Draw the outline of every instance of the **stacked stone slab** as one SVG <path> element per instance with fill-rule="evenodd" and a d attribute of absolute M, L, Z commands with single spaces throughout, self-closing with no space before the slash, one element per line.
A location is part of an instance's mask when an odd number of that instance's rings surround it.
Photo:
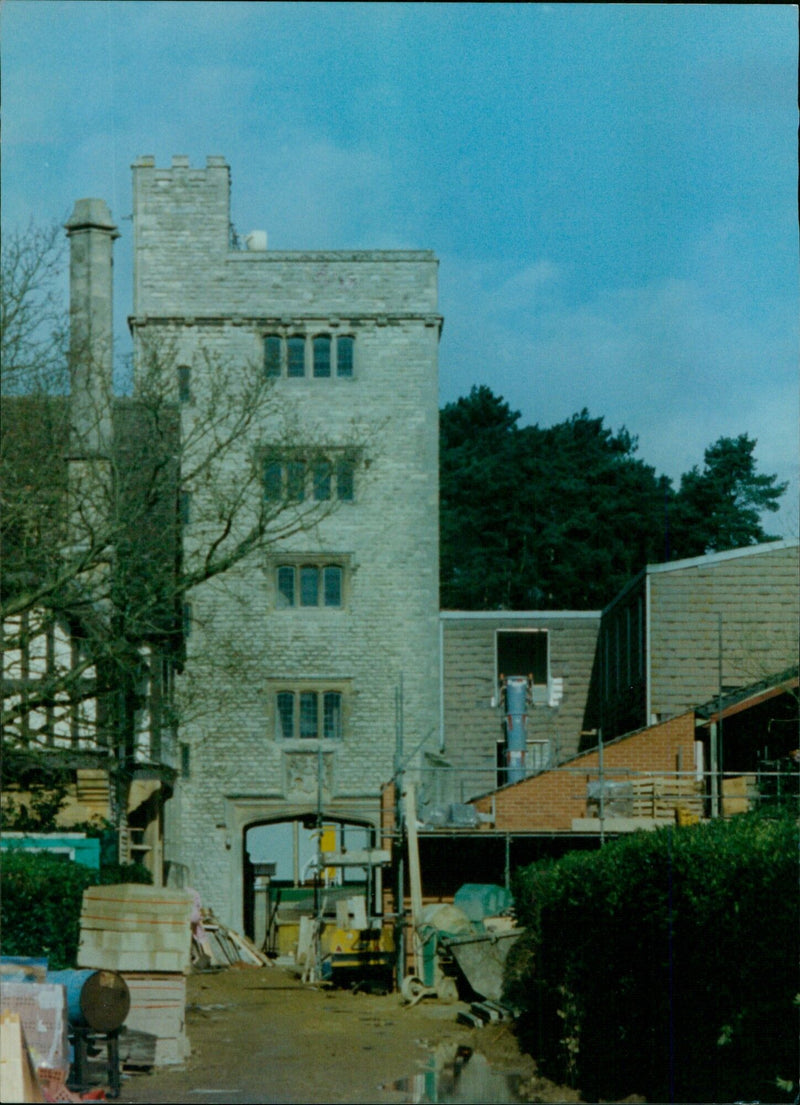
<path fill-rule="evenodd" d="M 81 934 L 78 958 L 79 966 L 112 969 L 122 973 L 130 991 L 131 1005 L 125 1024 L 127 1028 L 156 1036 L 155 1063 L 161 1065 L 182 1062 L 190 1052 L 185 1032 L 186 976 L 191 966 L 191 916 L 193 899 L 190 892 L 135 884 L 90 887 L 84 892 L 81 919 Z"/>
<path fill-rule="evenodd" d="M 125 976 L 131 996 L 131 1009 L 125 1024 L 129 1029 L 155 1036 L 154 1063 L 157 1066 L 181 1063 L 190 1055 L 190 1048 L 185 1029 L 186 987 L 185 975 L 174 973 L 155 973 L 127 972 Z"/>

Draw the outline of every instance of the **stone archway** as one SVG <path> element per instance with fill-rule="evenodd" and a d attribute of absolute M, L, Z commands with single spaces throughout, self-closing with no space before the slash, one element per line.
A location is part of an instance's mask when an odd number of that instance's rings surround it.
<path fill-rule="evenodd" d="M 316 910 L 319 892 L 336 895 L 343 893 L 349 885 L 359 885 L 360 875 L 358 869 L 320 868 L 318 862 L 319 848 L 326 852 L 354 851 L 376 845 L 378 828 L 372 820 L 363 817 L 355 819 L 337 814 L 323 817 L 320 831 L 317 811 L 297 810 L 289 818 L 283 810 L 269 817 L 257 817 L 242 827 L 241 846 L 242 930 L 260 946 L 269 932 L 272 940 L 279 906 L 286 908 L 287 902 L 304 903 Z"/>

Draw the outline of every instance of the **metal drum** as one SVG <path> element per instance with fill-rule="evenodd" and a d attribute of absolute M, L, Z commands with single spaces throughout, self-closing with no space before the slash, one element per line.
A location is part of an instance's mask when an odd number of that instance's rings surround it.
<path fill-rule="evenodd" d="M 63 985 L 66 991 L 69 1026 L 86 1027 L 102 1033 L 112 1032 L 122 1026 L 130 1008 L 130 993 L 124 978 L 116 971 L 101 969 L 70 969 L 59 971 L 47 971 L 47 982 Z"/>

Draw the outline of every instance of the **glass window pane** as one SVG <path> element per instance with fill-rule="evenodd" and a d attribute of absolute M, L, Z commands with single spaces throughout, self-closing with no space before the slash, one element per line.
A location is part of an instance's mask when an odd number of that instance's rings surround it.
<path fill-rule="evenodd" d="M 279 692 L 277 695 L 277 711 L 278 735 L 286 739 L 291 739 L 295 736 L 294 725 L 295 695 L 291 692 Z"/>
<path fill-rule="evenodd" d="M 313 375 L 319 378 L 330 377 L 331 373 L 331 339 L 327 336 L 316 336 L 313 341 Z"/>
<path fill-rule="evenodd" d="M 340 377 L 353 377 L 354 346 L 354 338 L 347 336 L 342 336 L 337 339 L 337 375 Z"/>
<path fill-rule="evenodd" d="M 305 374 L 305 338 L 296 336 L 288 338 L 287 347 L 287 375 L 290 377 L 303 377 Z"/>
<path fill-rule="evenodd" d="M 318 696 L 316 692 L 300 692 L 300 737 L 306 739 L 316 739 L 318 735 Z"/>
<path fill-rule="evenodd" d="M 352 501 L 354 497 L 354 466 L 351 460 L 342 458 L 337 463 L 337 499 L 345 501 Z"/>
<path fill-rule="evenodd" d="M 282 566 L 278 568 L 277 576 L 278 590 L 278 600 L 277 604 L 279 608 L 293 607 L 295 603 L 295 569 L 291 566 Z"/>
<path fill-rule="evenodd" d="M 303 502 L 305 495 L 305 483 L 306 467 L 304 461 L 293 461 L 288 463 L 287 468 L 287 496 L 290 501 L 299 502 Z"/>
<path fill-rule="evenodd" d="M 271 501 L 276 501 L 280 500 L 282 492 L 282 466 L 280 462 L 276 461 L 268 461 L 264 463 L 263 476 L 263 481 L 264 499 Z"/>
<path fill-rule="evenodd" d="M 338 692 L 326 692 L 323 697 L 324 703 L 323 735 L 325 739 L 342 739 L 342 695 Z"/>
<path fill-rule="evenodd" d="M 191 399 L 191 368 L 188 366 L 178 366 L 178 379 L 179 401 L 182 403 L 188 403 Z"/>
<path fill-rule="evenodd" d="M 325 567 L 323 571 L 324 583 L 324 605 L 331 607 L 340 607 L 342 604 L 342 569 L 338 566 L 331 565 Z"/>
<path fill-rule="evenodd" d="M 313 476 L 313 487 L 314 499 L 317 501 L 328 501 L 331 497 L 332 471 L 330 463 L 326 461 L 322 461 L 315 464 Z"/>
<path fill-rule="evenodd" d="M 268 377 L 279 377 L 281 374 L 281 339 L 279 336 L 271 335 L 264 338 L 264 357 L 265 375 Z"/>
<path fill-rule="evenodd" d="M 317 567 L 307 566 L 303 566 L 300 570 L 300 604 L 303 606 L 317 606 L 319 601 L 319 573 Z"/>

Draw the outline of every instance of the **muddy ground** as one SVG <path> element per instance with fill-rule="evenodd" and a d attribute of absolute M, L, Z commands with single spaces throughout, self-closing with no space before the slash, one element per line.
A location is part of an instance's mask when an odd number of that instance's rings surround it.
<path fill-rule="evenodd" d="M 510 1027 L 500 1023 L 478 1029 L 457 1023 L 457 1012 L 466 1005 L 444 1005 L 428 999 L 406 1007 L 398 995 L 382 995 L 309 987 L 282 966 L 269 968 L 244 967 L 192 974 L 187 981 L 187 1027 L 192 1054 L 183 1067 L 162 1067 L 152 1073 L 124 1077 L 119 1101 L 146 1103 L 372 1103 L 377 1105 L 413 1101 L 488 1101 L 579 1102 L 578 1094 L 536 1077 L 534 1061 L 520 1053 Z M 459 1047 L 473 1053 L 465 1062 L 466 1051 L 452 1064 Z M 438 1056 L 439 1074 L 432 1073 Z"/>

